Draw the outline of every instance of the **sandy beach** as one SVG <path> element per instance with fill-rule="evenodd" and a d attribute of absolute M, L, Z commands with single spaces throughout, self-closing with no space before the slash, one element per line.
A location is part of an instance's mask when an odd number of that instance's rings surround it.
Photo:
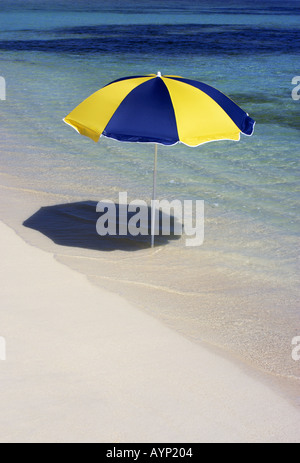
<path fill-rule="evenodd" d="M 2 222 L 0 226 L 2 262 L 0 272 L 2 286 L 0 306 L 0 335 L 6 339 L 7 359 L 0 362 L 0 379 L 1 383 L 0 406 L 1 411 L 0 438 L 1 443 L 14 442 L 157 442 L 300 442 L 300 411 L 266 385 L 249 375 L 238 366 L 177 334 L 146 314 L 141 312 L 120 297 L 92 285 L 85 277 L 57 262 L 51 254 L 28 245 Z"/>

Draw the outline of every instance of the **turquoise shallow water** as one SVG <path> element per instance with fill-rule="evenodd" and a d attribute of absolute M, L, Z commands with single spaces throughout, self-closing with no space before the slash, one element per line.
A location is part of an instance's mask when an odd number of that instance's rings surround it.
<path fill-rule="evenodd" d="M 209 263 L 238 273 L 246 269 L 256 279 L 272 281 L 274 292 L 278 282 L 292 289 L 294 296 L 291 301 L 281 305 L 281 318 L 291 312 L 293 322 L 283 330 L 288 352 L 290 340 L 299 326 L 299 306 L 295 306 L 299 280 L 299 154 L 300 102 L 292 99 L 292 78 L 299 73 L 299 2 L 253 2 L 249 12 L 249 2 L 196 2 L 192 1 L 152 2 L 120 2 L 74 1 L 30 2 L 2 0 L 0 16 L 0 75 L 6 78 L 7 100 L 0 102 L 1 172 L 18 178 L 18 185 L 42 192 L 68 196 L 70 202 L 80 199 L 96 201 L 104 198 L 116 200 L 118 191 L 128 191 L 130 198 L 148 199 L 151 195 L 152 183 L 153 147 L 149 145 L 124 144 L 103 139 L 97 144 L 80 136 L 61 121 L 78 103 L 105 84 L 122 76 L 153 73 L 174 74 L 202 81 L 216 87 L 228 95 L 257 121 L 254 137 L 242 137 L 239 143 L 226 141 L 207 144 L 194 149 L 179 145 L 172 147 L 159 147 L 158 180 L 158 198 L 204 199 L 206 207 L 206 237 L 203 247 L 194 249 L 193 259 L 186 253 L 180 240 L 170 243 L 161 278 L 168 273 L 167 267 L 180 260 L 185 269 L 181 288 L 192 286 L 193 291 L 200 291 L 194 276 L 201 270 L 204 254 L 218 256 Z M 265 302 L 261 310 L 267 306 L 267 294 L 260 293 L 260 300 Z M 197 318 L 197 306 L 193 305 L 193 318 Z M 175 280 L 168 280 L 171 288 Z"/>

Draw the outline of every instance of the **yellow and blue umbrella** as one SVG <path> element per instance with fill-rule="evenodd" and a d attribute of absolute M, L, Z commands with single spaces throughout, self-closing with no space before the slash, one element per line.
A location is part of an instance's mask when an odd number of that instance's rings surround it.
<path fill-rule="evenodd" d="M 239 140 L 241 133 L 249 136 L 253 133 L 255 121 L 229 98 L 218 90 L 204 83 L 175 76 L 163 76 L 159 73 L 148 75 L 121 78 L 107 85 L 89 97 L 73 110 L 63 121 L 74 128 L 81 134 L 86 136 L 97 142 L 103 136 L 115 139 L 124 142 L 134 142 L 155 143 L 155 156 L 153 198 L 155 200 L 156 180 L 157 144 L 168 145 L 174 145 L 180 143 L 193 147 L 212 141 L 221 140 Z M 152 221 L 152 246 L 154 242 L 154 214 Z"/>
<path fill-rule="evenodd" d="M 103 136 L 129 142 L 151 142 L 166 145 L 173 145 L 179 142 L 194 147 L 210 141 L 226 139 L 233 140 L 239 140 L 241 132 L 247 135 L 253 134 L 254 121 L 230 99 L 222 93 L 209 85 L 175 76 L 164 76 L 158 75 L 127 77 L 112 82 L 89 97 L 70 113 L 63 121 L 75 128 L 81 134 L 89 137 L 96 142 Z"/>

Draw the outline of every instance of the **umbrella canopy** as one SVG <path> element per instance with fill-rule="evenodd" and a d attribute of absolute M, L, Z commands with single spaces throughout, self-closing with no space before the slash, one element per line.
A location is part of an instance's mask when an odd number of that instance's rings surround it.
<path fill-rule="evenodd" d="M 165 76 L 157 75 L 127 77 L 112 82 L 89 97 L 70 113 L 63 121 L 75 128 L 79 133 L 88 137 L 97 142 L 101 135 L 121 141 L 134 142 L 151 142 L 166 145 L 173 145 L 179 142 L 194 147 L 206 142 L 225 139 L 234 140 L 240 140 L 240 132 L 250 136 L 253 132 L 255 122 L 240 108 L 230 99 L 222 93 L 209 85 L 175 76 Z"/>
<path fill-rule="evenodd" d="M 155 143 L 155 152 L 153 190 L 153 201 L 155 200 L 156 192 L 157 144 L 172 145 L 180 143 L 193 147 L 212 141 L 221 140 L 239 140 L 241 133 L 249 136 L 253 133 L 255 121 L 229 98 L 216 89 L 204 83 L 175 76 L 163 76 L 159 73 L 149 75 L 128 77 L 122 78 L 110 83 L 89 97 L 73 110 L 63 121 L 77 130 L 81 134 L 86 136 L 97 142 L 103 136 L 125 142 Z M 154 247 L 155 221 L 155 211 L 153 206 L 151 225 L 151 243 Z"/>

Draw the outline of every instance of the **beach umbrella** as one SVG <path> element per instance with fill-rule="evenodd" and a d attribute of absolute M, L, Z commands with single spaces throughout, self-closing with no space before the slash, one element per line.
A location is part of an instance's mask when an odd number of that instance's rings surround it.
<path fill-rule="evenodd" d="M 171 75 L 162 76 L 160 73 L 141 76 L 125 77 L 114 81 L 99 90 L 77 106 L 68 116 L 64 118 L 64 122 L 73 127 L 79 133 L 90 138 L 97 143 L 102 136 L 125 142 L 155 143 L 153 185 L 153 202 L 156 197 L 157 145 L 174 145 L 180 142 L 192 148 L 208 142 L 225 139 L 239 141 L 241 133 L 249 136 L 253 133 L 255 121 L 229 98 L 218 90 L 204 83 Z M 155 222 L 155 208 L 152 206 L 151 233 L 151 245 L 154 246 Z"/>

